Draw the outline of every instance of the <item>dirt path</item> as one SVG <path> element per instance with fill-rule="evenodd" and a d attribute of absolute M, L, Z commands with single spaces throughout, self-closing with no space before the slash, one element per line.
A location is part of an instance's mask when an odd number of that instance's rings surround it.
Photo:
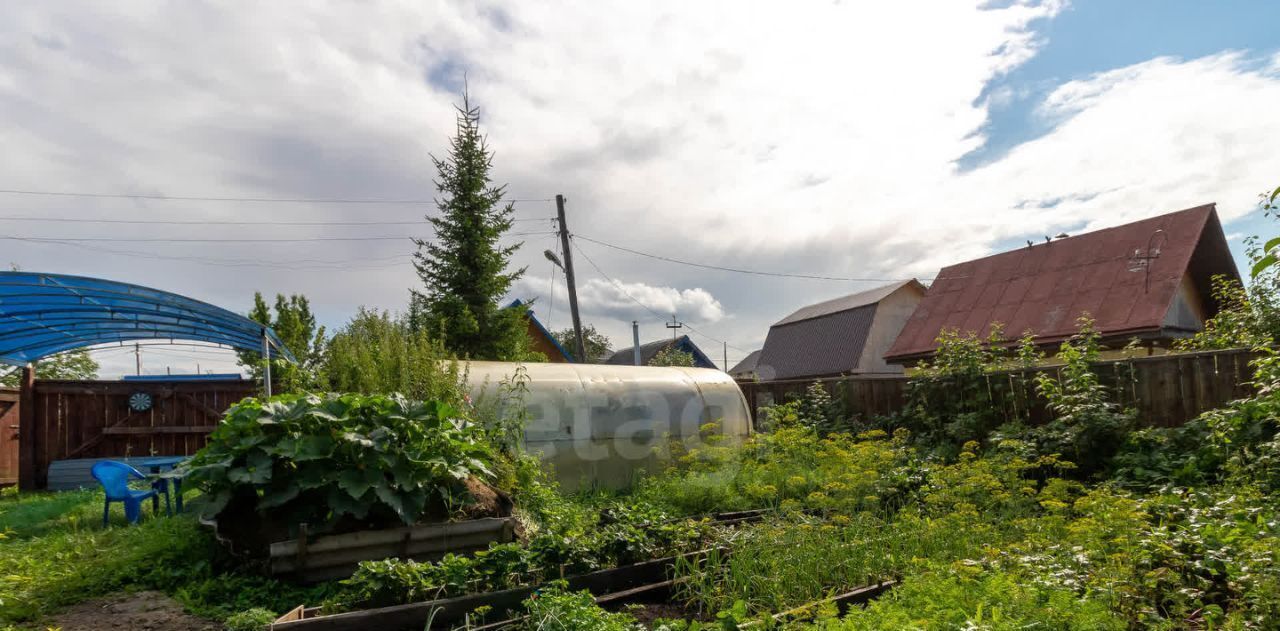
<path fill-rule="evenodd" d="M 48 622 L 50 626 L 66 631 L 98 631 L 104 629 L 150 631 L 217 631 L 222 628 L 220 624 L 185 613 L 181 605 L 163 593 L 147 591 L 128 594 L 123 594 L 85 602 L 74 606 L 54 616 Z"/>

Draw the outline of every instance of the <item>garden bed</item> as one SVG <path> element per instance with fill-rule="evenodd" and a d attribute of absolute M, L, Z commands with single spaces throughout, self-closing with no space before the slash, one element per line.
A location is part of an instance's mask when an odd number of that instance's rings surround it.
<path fill-rule="evenodd" d="M 486 518 L 440 524 L 420 525 L 309 538 L 304 524 L 297 539 L 271 543 L 269 552 L 271 574 L 289 575 L 304 583 L 309 583 L 350 576 L 361 561 L 375 560 L 393 557 L 404 559 L 425 560 L 438 559 L 446 553 L 467 553 L 485 549 L 492 543 L 505 543 L 514 540 L 515 520 L 510 517 L 500 518 Z"/>
<path fill-rule="evenodd" d="M 449 625 L 463 622 L 469 614 L 482 607 L 490 607 L 490 615 L 507 620 L 520 612 L 522 603 L 542 586 L 527 586 L 512 589 L 409 604 L 328 615 L 323 615 L 318 607 L 302 608 L 285 615 L 272 626 L 273 631 L 354 631 L 364 629 L 421 629 L 430 620 L 433 625 Z M 565 579 L 569 590 L 585 590 L 597 596 L 631 591 L 633 596 L 656 589 L 655 584 L 671 583 L 669 578 L 679 560 L 693 562 L 706 557 L 709 551 L 699 551 L 676 557 L 671 557 L 583 574 Z"/>

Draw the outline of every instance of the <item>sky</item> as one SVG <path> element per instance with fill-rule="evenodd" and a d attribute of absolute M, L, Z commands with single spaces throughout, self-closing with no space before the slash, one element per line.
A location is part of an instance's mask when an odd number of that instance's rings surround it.
<path fill-rule="evenodd" d="M 1237 254 L 1244 237 L 1279 230 L 1257 211 L 1257 195 L 1280 184 L 1280 42 L 1273 36 L 1280 6 L 1273 2 L 1047 0 L 843 2 L 577 2 L 7 3 L 0 7 L 0 144 L 0 258 L 26 270 L 96 276 L 164 288 L 245 313 L 254 293 L 304 293 L 328 328 L 340 327 L 360 306 L 402 311 L 417 280 L 409 261 L 411 236 L 430 238 L 435 157 L 445 153 L 465 81 L 494 155 L 493 177 L 515 202 L 517 222 L 507 241 L 524 243 L 512 263 L 527 269 L 509 297 L 534 301 L 534 313 L 553 330 L 570 325 L 564 278 L 542 254 L 556 248 L 554 195 L 565 195 L 583 319 L 607 334 L 618 348 L 629 346 L 633 319 L 644 342 L 667 336 L 671 313 L 709 356 L 734 363 L 762 344 L 769 325 L 802 306 L 907 277 L 931 278 L 941 267 L 1061 232 L 1078 233 L 1215 201 Z M 235 370 L 227 352 L 177 346 L 143 350 L 143 373 Z M 645 257 L 619 248 L 719 267 L 857 280 L 807 279 L 733 273 Z M 136 370 L 132 351 L 98 351 L 105 378 Z"/>

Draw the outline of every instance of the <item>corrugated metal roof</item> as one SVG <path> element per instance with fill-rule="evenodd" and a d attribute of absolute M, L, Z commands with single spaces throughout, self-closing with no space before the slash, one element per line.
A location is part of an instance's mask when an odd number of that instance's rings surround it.
<path fill-rule="evenodd" d="M 731 375 L 736 376 L 755 372 L 762 350 L 755 350 L 750 353 L 742 360 L 736 364 L 728 371 Z"/>
<path fill-rule="evenodd" d="M 802 321 L 877 303 L 903 286 L 913 283 L 919 283 L 914 279 L 908 279 L 856 293 L 807 306 L 796 311 L 774 324 L 776 326 Z"/>
<path fill-rule="evenodd" d="M 1032 330 L 1040 343 L 1053 343 L 1070 337 L 1076 330 L 1075 320 L 1085 311 L 1091 314 L 1103 336 L 1127 336 L 1159 332 L 1184 275 L 1190 273 L 1197 290 L 1210 305 L 1210 277 L 1219 273 L 1239 278 L 1215 210 L 1210 204 L 1075 236 L 1034 245 L 946 267 L 942 270 L 885 358 L 891 361 L 917 358 L 931 353 L 940 332 L 946 327 L 987 336 L 991 322 L 1001 322 L 1011 338 Z M 1134 250 L 1145 252 L 1157 229 L 1165 235 L 1155 241 L 1160 256 L 1150 262 L 1149 272 L 1129 271 Z"/>
<path fill-rule="evenodd" d="M 776 380 L 842 374 L 856 369 L 864 348 L 878 306 L 878 302 L 799 321 L 776 324 L 770 328 L 757 365 L 757 371 L 764 380 Z"/>

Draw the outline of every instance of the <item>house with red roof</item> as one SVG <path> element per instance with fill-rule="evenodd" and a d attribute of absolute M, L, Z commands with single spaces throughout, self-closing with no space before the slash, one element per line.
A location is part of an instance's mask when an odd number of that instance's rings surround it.
<path fill-rule="evenodd" d="M 947 328 L 987 337 L 993 323 L 1002 323 L 1006 336 L 1014 339 L 1029 331 L 1039 345 L 1053 348 L 1076 333 L 1076 321 L 1085 312 L 1093 317 L 1107 348 L 1121 348 L 1136 338 L 1152 352 L 1167 347 L 1175 340 L 1192 336 L 1220 309 L 1212 295 L 1211 279 L 1217 274 L 1240 280 L 1214 205 L 1210 204 L 1083 234 L 1029 243 L 1026 247 L 952 265 L 942 269 L 884 357 L 887 362 L 910 364 L 932 357 L 937 336 Z"/>

